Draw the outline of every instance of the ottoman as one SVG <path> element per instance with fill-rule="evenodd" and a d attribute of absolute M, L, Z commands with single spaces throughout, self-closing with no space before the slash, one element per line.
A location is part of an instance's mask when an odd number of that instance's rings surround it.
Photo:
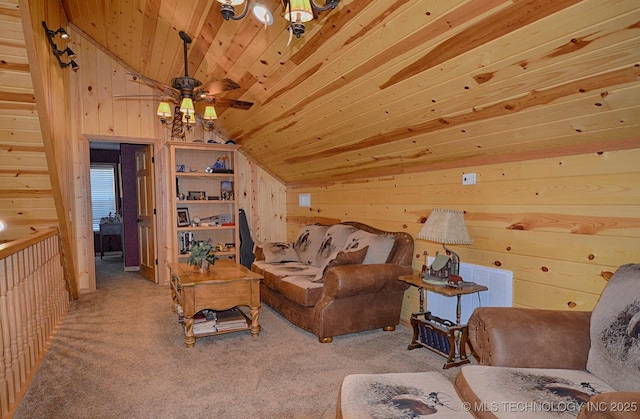
<path fill-rule="evenodd" d="M 472 418 L 467 406 L 459 398 L 451 382 L 442 374 L 438 372 L 419 372 L 417 373 L 358 374 L 347 375 L 342 382 L 337 404 L 336 417 L 345 419 L 368 418 L 413 418 L 425 415 L 435 418 Z"/>

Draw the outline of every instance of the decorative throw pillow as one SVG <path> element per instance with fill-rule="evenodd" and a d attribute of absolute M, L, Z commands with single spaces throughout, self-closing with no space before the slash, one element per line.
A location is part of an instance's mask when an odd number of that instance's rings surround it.
<path fill-rule="evenodd" d="M 355 227 L 342 224 L 338 224 L 328 227 L 321 245 L 312 264 L 321 268 L 325 267 L 330 260 L 334 257 L 336 253 L 344 248 L 348 238 L 353 232 L 357 230 Z"/>
<path fill-rule="evenodd" d="M 264 259 L 266 263 L 300 262 L 299 257 L 294 248 L 292 243 L 276 242 L 270 242 L 272 243 L 267 243 L 262 246 L 262 250 L 264 255 Z"/>
<path fill-rule="evenodd" d="M 294 248 L 298 255 L 300 261 L 307 264 L 313 264 L 315 258 L 329 226 L 315 225 L 309 225 L 301 228 L 294 244 Z"/>
<path fill-rule="evenodd" d="M 334 253 L 329 259 L 326 264 L 322 267 L 320 271 L 312 281 L 313 282 L 323 282 L 323 278 L 326 270 L 334 266 L 358 264 L 362 264 L 368 250 L 368 246 L 361 249 L 351 250 L 345 250 Z"/>
<path fill-rule="evenodd" d="M 640 385 L 640 263 L 621 265 L 611 278 L 603 291 L 597 304 L 592 313 L 590 327 L 591 344 L 587 362 L 587 370 L 619 391 L 638 391 Z"/>
<path fill-rule="evenodd" d="M 327 269 L 334 266 L 347 265 L 358 264 L 362 264 L 366 256 L 368 250 L 368 246 L 363 247 L 365 248 L 353 250 L 348 251 L 344 250 L 337 253 L 335 258 L 328 263 Z"/>
<path fill-rule="evenodd" d="M 358 249 L 368 246 L 369 248 L 362 264 L 382 264 L 386 263 L 392 248 L 395 242 L 395 237 L 392 235 L 377 235 L 362 230 L 358 230 L 350 235 L 345 246 L 345 250 Z"/>

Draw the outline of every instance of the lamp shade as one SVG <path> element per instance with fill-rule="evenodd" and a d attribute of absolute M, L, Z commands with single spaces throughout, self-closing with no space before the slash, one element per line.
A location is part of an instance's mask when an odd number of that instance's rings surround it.
<path fill-rule="evenodd" d="M 157 115 L 161 118 L 170 118 L 171 116 L 171 111 L 169 103 L 167 102 L 162 101 L 158 106 L 157 111 Z"/>
<path fill-rule="evenodd" d="M 313 20 L 313 12 L 309 0 L 291 0 L 289 3 L 289 7 L 285 8 L 285 13 L 284 15 L 285 19 L 290 20 L 290 18 L 295 22 L 299 22 L 304 23 Z"/>
<path fill-rule="evenodd" d="M 195 111 L 192 99 L 187 97 L 186 97 L 184 98 L 183 98 L 181 103 L 180 110 L 183 114 L 194 115 Z"/>
<path fill-rule="evenodd" d="M 210 105 L 205 107 L 205 111 L 203 117 L 204 120 L 211 121 L 217 119 L 217 114 L 214 107 Z"/>
<path fill-rule="evenodd" d="M 447 244 L 473 244 L 468 232 L 464 220 L 463 212 L 459 211 L 444 209 L 433 209 L 427 220 L 418 234 L 416 238 Z"/>

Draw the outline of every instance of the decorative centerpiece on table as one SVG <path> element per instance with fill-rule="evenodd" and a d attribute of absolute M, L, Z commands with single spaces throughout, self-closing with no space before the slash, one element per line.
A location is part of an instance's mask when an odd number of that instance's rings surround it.
<path fill-rule="evenodd" d="M 215 254 L 215 247 L 210 240 L 205 242 L 195 243 L 190 250 L 190 254 L 187 260 L 188 264 L 194 267 L 194 271 L 198 271 L 202 273 L 210 271 L 210 265 L 214 265 L 217 258 Z"/>

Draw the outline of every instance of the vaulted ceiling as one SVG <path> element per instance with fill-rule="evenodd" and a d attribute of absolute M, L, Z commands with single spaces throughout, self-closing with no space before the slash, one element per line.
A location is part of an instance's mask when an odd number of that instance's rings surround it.
<path fill-rule="evenodd" d="M 254 102 L 250 110 L 220 108 L 216 129 L 242 146 L 246 153 L 286 182 L 357 177 L 377 173 L 390 173 L 448 164 L 463 164 L 587 148 L 605 144 L 640 146 L 640 6 L 636 0 L 342 0 L 336 10 L 319 13 L 319 18 L 307 24 L 306 34 L 288 44 L 287 22 L 282 18 L 282 0 L 262 0 L 274 13 L 275 23 L 265 29 L 250 15 L 239 21 L 223 21 L 219 2 L 213 0 L 61 0 L 69 22 L 140 74 L 165 84 L 183 74 L 183 44 L 177 32 L 184 31 L 194 39 L 188 51 L 189 74 L 205 83 L 229 77 L 242 87 L 219 96 Z"/>

